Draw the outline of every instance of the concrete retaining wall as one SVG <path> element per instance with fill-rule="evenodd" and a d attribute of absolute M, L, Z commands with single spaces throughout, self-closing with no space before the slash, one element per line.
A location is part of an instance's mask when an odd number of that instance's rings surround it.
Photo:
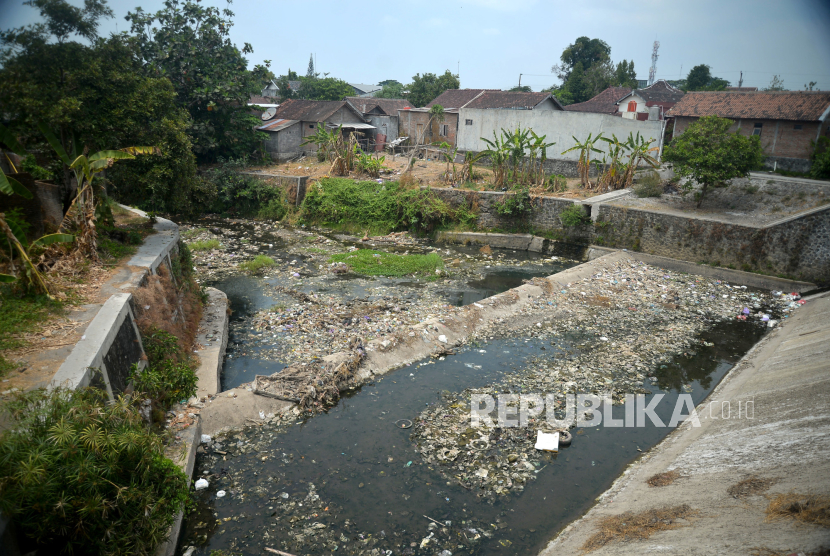
<path fill-rule="evenodd" d="M 618 192 L 579 201 L 552 197 L 532 197 L 533 210 L 530 214 L 512 218 L 501 216 L 496 209 L 496 204 L 512 193 L 473 191 L 433 187 L 432 192 L 452 206 L 463 204 L 479 210 L 478 225 L 480 229 L 510 230 L 540 234 L 555 241 L 609 246 L 694 262 L 711 264 L 790 278 L 820 284 L 830 283 L 830 205 L 815 208 L 763 226 L 729 223 L 711 219 L 615 206 L 608 204 Z M 584 204 L 592 222 L 581 226 L 563 227 L 560 218 L 562 211 L 574 203 Z"/>

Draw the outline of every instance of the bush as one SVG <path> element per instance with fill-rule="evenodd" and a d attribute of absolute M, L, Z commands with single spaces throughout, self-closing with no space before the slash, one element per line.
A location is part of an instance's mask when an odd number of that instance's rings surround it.
<path fill-rule="evenodd" d="M 830 140 L 826 137 L 821 137 L 812 156 L 812 164 L 809 176 L 816 179 L 830 179 Z"/>
<path fill-rule="evenodd" d="M 215 192 L 215 197 L 209 208 L 211 212 L 226 214 L 233 213 L 243 216 L 256 216 L 263 212 L 267 214 L 279 214 L 281 206 L 286 212 L 288 208 L 282 198 L 282 189 L 258 177 L 241 173 L 249 163 L 246 157 L 234 159 L 225 159 L 219 158 L 220 166 L 211 170 L 207 173 L 206 180 L 210 185 L 210 189 Z M 284 216 L 284 211 L 279 217 Z"/>
<path fill-rule="evenodd" d="M 183 352 L 179 345 L 178 339 L 173 335 L 160 329 L 153 329 L 149 334 L 145 334 L 143 338 L 143 345 L 148 358 L 148 366 L 140 372 L 135 365 L 131 377 L 134 390 L 152 399 L 157 409 L 168 410 L 173 404 L 187 399 L 195 395 L 197 386 L 197 377 L 195 371 L 195 364 Z"/>
<path fill-rule="evenodd" d="M 511 194 L 505 194 L 502 201 L 495 204 L 495 210 L 501 216 L 514 219 L 526 217 L 532 212 L 532 202 L 528 188 L 523 188 Z"/>
<path fill-rule="evenodd" d="M 166 537 L 176 515 L 188 501 L 189 480 L 174 463 L 164 457 L 162 440 L 146 427 L 131 397 L 122 397 L 110 404 L 104 391 L 90 388 L 72 392 L 59 389 L 49 393 L 39 390 L 20 394 L 6 405 L 13 426 L 0 435 L 0 510 L 11 518 L 24 534 L 42 545 L 44 553 L 75 552 L 81 554 L 150 555 Z"/>
<path fill-rule="evenodd" d="M 477 216 L 465 206 L 453 209 L 429 190 L 407 189 L 398 182 L 387 182 L 380 184 L 373 182 L 360 182 L 344 178 L 323 178 L 310 187 L 303 202 L 303 215 L 307 220 L 323 224 L 347 227 L 384 233 L 395 230 L 409 230 L 419 232 L 430 232 L 437 226 L 451 222 L 472 223 Z"/>
<path fill-rule="evenodd" d="M 633 187 L 632 190 L 637 197 L 660 197 L 664 191 L 664 188 L 659 176 L 656 172 L 649 172 L 640 179 L 638 184 Z"/>
<path fill-rule="evenodd" d="M 436 276 L 436 271 L 444 267 L 443 261 L 439 255 L 435 253 L 420 255 L 415 254 L 407 255 L 401 255 L 370 250 L 358 250 L 353 252 L 335 255 L 330 258 L 328 262 L 342 262 L 346 264 L 356 273 L 368 275 L 395 276 L 419 275 Z"/>
<path fill-rule="evenodd" d="M 189 249 L 193 251 L 203 251 L 221 248 L 221 244 L 218 239 L 210 239 L 208 240 L 202 240 L 196 241 L 190 244 Z"/>
<path fill-rule="evenodd" d="M 563 227 L 571 227 L 585 225 L 590 223 L 590 219 L 583 205 L 579 204 L 572 204 L 561 211 L 559 217 Z"/>

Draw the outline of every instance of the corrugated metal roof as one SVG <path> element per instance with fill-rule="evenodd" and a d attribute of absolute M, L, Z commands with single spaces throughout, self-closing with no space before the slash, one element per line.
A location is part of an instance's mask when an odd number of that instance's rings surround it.
<path fill-rule="evenodd" d="M 299 120 L 279 119 L 272 121 L 265 125 L 256 128 L 257 130 L 264 131 L 276 132 L 291 126 L 299 122 Z"/>
<path fill-rule="evenodd" d="M 376 129 L 376 127 L 370 124 L 362 123 L 355 123 L 350 123 L 336 124 L 328 124 L 328 127 L 335 128 L 339 126 L 345 129 Z"/>

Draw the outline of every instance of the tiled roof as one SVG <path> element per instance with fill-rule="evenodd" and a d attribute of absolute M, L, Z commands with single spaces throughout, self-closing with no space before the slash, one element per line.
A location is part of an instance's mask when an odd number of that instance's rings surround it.
<path fill-rule="evenodd" d="M 689 92 L 668 112 L 668 116 L 679 116 L 700 117 L 712 115 L 729 118 L 764 119 L 802 121 L 819 121 L 821 116 L 830 108 L 830 92 L 724 92 Z"/>
<path fill-rule="evenodd" d="M 463 107 L 467 108 L 488 109 L 531 109 L 548 98 L 553 98 L 554 103 L 562 109 L 561 105 L 550 93 L 540 92 L 521 92 L 499 91 L 485 91 Z"/>
<path fill-rule="evenodd" d="M 672 103 L 678 102 L 684 95 L 683 91 L 672 86 L 663 80 L 659 80 L 648 87 L 634 90 L 629 94 L 633 93 L 638 95 L 647 102 Z M 625 97 L 621 97 L 617 102 L 621 101 Z"/>
<path fill-rule="evenodd" d="M 754 92 L 758 91 L 758 87 L 726 87 L 726 91 L 737 92 Z"/>
<path fill-rule="evenodd" d="M 325 121 L 330 117 L 338 110 L 344 106 L 349 106 L 350 109 L 355 109 L 344 101 L 315 101 L 309 100 L 289 99 L 280 105 L 275 116 L 277 118 L 306 121 L 321 122 Z"/>
<path fill-rule="evenodd" d="M 396 117 L 398 109 L 404 109 L 413 105 L 405 99 L 389 99 L 369 97 L 346 97 L 346 100 L 352 104 L 359 112 L 366 114 L 373 110 L 375 107 L 379 107 L 383 113 Z"/>
<path fill-rule="evenodd" d="M 249 99 L 248 104 L 252 104 L 263 105 L 261 104 L 269 105 L 278 103 L 278 99 L 271 97 L 266 97 L 258 95 L 252 95 Z"/>
<path fill-rule="evenodd" d="M 617 112 L 616 102 L 623 97 L 630 93 L 632 89 L 625 87 L 609 87 L 594 97 L 587 101 L 580 103 L 573 104 L 563 107 L 567 111 L 585 112 L 607 114 L 612 114 Z"/>
<path fill-rule="evenodd" d="M 463 107 L 477 96 L 488 90 L 482 89 L 455 89 L 445 91 L 431 102 L 426 105 L 426 108 L 430 108 L 435 105 L 438 104 L 447 109 L 457 109 Z"/>

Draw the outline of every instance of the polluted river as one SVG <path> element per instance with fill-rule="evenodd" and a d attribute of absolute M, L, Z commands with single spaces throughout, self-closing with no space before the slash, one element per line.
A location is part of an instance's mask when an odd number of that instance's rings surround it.
<path fill-rule="evenodd" d="M 401 234 L 369 238 L 260 222 L 216 218 L 181 226 L 201 282 L 226 292 L 233 312 L 221 389 L 252 388 L 256 375 L 278 375 L 285 367 L 309 364 L 354 345 L 354 337 L 384 345 L 417 340 L 429 333 L 428 319 L 450 320 L 463 311 L 488 306 L 525 282 L 545 288 L 513 319 L 497 319 L 470 333 L 468 340 L 420 360 L 402 361 L 395 370 L 345 390 L 337 403 L 320 411 L 263 415 L 262 421 L 217 434 L 198 449 L 195 476 L 209 484 L 194 493 L 195 509 L 186 517 L 178 554 L 263 554 L 266 548 L 293 555 L 352 554 L 391 555 L 534 554 L 560 530 L 584 513 L 632 461 L 666 437 L 680 395 L 700 403 L 735 363 L 769 330 L 798 307 L 798 297 L 782 292 L 768 292 L 629 262 L 599 265 L 591 276 L 572 283 L 544 282 L 544 278 L 583 263 L 581 249 L 542 254 L 457 245 L 440 245 Z M 539 413 L 522 427 L 500 427 L 494 408 L 491 423 L 471 424 L 471 401 L 509 395 L 555 395 L 555 417 L 562 419 L 567 409 L 565 394 L 605 394 L 615 403 L 596 407 L 595 412 L 624 421 L 626 394 L 641 394 L 651 401 L 662 394 L 653 414 L 668 426 L 582 426 L 569 429 L 573 440 L 556 453 L 535 450 L 536 433 L 558 431 Z M 386 266 L 386 254 L 431 256 L 430 264 L 411 274 L 373 275 L 373 261 Z M 243 263 L 270 257 L 260 269 Z M 580 419 L 595 418 L 590 409 L 579 408 Z"/>

